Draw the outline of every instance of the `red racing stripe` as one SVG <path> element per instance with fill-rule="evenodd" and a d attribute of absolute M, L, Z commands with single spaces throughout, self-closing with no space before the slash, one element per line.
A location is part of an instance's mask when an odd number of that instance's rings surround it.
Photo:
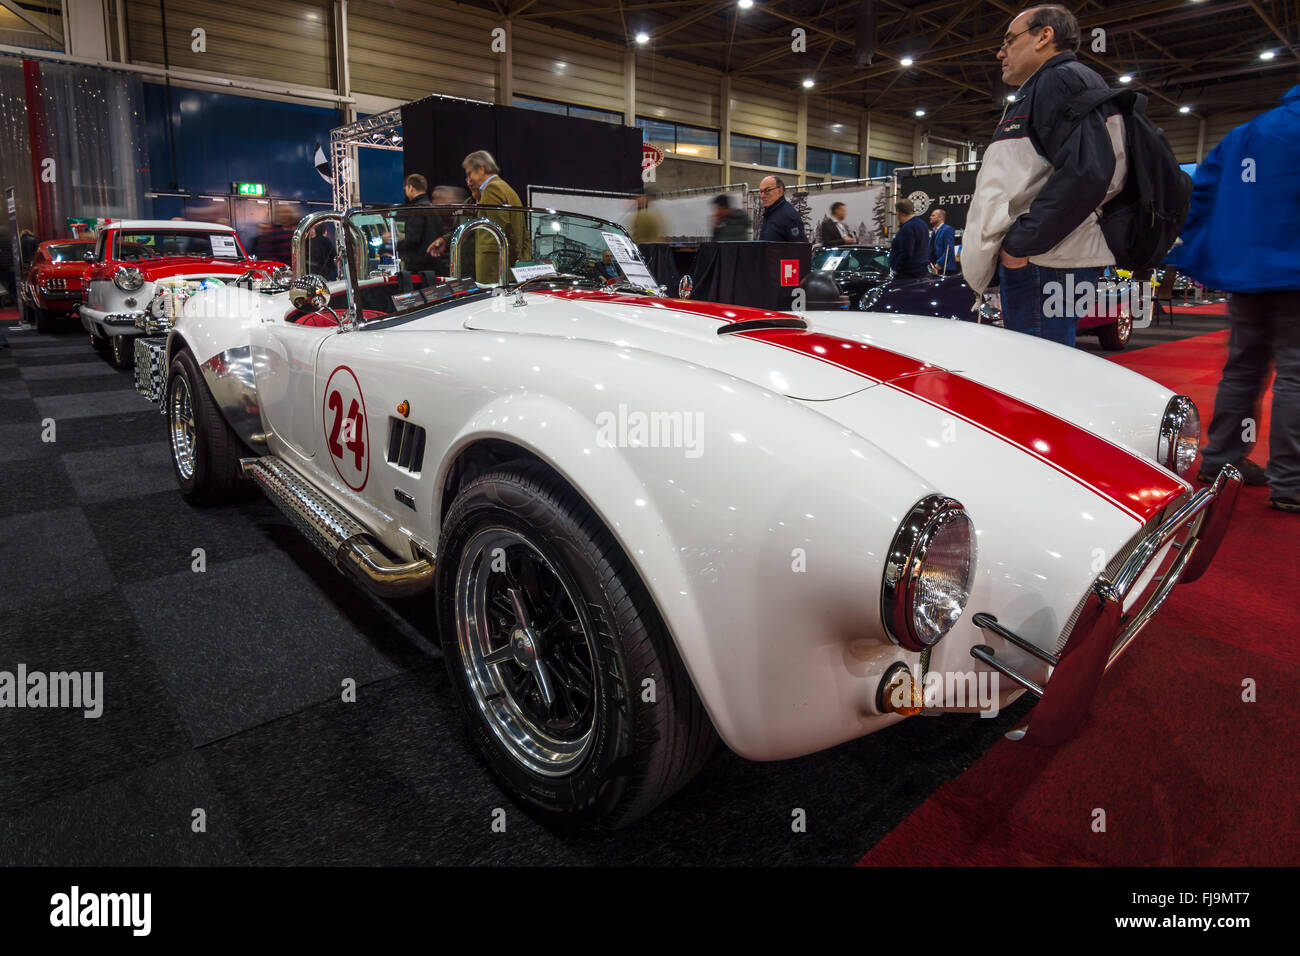
<path fill-rule="evenodd" d="M 786 349 L 859 375 L 940 409 L 1014 446 L 1085 487 L 1143 524 L 1187 491 L 1187 486 L 1169 471 L 1047 411 L 941 367 L 882 348 L 813 331 L 774 329 L 737 333 L 741 337 Z M 729 323 L 764 318 L 788 318 L 795 314 L 717 303 L 581 290 L 549 292 L 560 298 L 595 300 L 684 312 Z"/>
<path fill-rule="evenodd" d="M 1188 487 L 1170 472 L 1068 421 L 1014 397 L 955 373 L 885 349 L 820 333 L 789 330 L 755 330 L 738 336 L 783 348 L 842 368 L 943 410 L 1016 447 L 1094 492 L 1143 524 L 1183 494 Z"/>

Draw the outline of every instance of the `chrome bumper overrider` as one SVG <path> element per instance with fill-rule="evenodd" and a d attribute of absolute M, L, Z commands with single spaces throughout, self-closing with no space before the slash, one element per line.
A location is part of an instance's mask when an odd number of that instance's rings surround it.
<path fill-rule="evenodd" d="M 1105 671 L 1115 662 L 1147 624 L 1179 581 L 1193 581 L 1204 573 L 1222 540 L 1242 482 L 1241 473 L 1231 465 L 1223 467 L 1211 487 L 1197 492 L 1133 547 L 1111 579 L 1104 573 L 1095 580 L 1071 625 L 1060 654 L 1049 652 L 1000 625 L 993 615 L 976 612 L 972 622 L 988 635 L 995 636 L 1024 651 L 1051 667 L 1049 679 L 1040 685 L 996 657 L 994 648 L 983 644 L 972 647 L 970 655 L 1041 698 L 1029 716 L 1027 725 L 1007 735 L 1049 745 L 1069 739 L 1082 723 Z"/>
<path fill-rule="evenodd" d="M 124 325 L 135 326 L 138 320 L 142 319 L 146 314 L 142 311 L 131 311 L 133 312 L 109 313 L 103 315 L 101 321 L 107 325 Z"/>

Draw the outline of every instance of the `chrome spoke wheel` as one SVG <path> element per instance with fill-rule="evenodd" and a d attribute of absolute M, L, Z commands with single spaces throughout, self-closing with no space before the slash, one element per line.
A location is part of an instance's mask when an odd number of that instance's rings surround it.
<path fill-rule="evenodd" d="M 460 658 L 475 703 L 499 743 L 520 763 L 540 775 L 563 776 L 580 765 L 592 746 L 597 700 L 592 628 L 577 598 L 548 559 L 530 540 L 514 530 L 494 525 L 474 534 L 462 549 L 456 574 L 455 609 Z"/>
<path fill-rule="evenodd" d="M 168 415 L 172 454 L 177 469 L 183 480 L 193 479 L 197 455 L 197 438 L 192 397 L 188 381 L 184 375 L 177 374 L 172 377 L 167 400 Z"/>

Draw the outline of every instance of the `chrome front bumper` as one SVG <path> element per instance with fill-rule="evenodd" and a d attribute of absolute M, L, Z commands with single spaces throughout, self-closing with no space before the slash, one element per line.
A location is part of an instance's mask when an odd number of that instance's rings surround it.
<path fill-rule="evenodd" d="M 1196 580 L 1208 568 L 1223 538 L 1243 480 L 1237 468 L 1225 465 L 1211 486 L 1196 493 L 1133 547 L 1113 574 L 1102 573 L 1094 582 L 1068 628 L 1060 654 L 1047 651 L 1000 625 L 993 615 L 977 612 L 972 620 L 982 631 L 1024 651 L 1051 667 L 1048 680 L 1039 685 L 996 656 L 994 648 L 983 644 L 972 647 L 970 655 L 1040 698 L 1024 726 L 1007 735 L 1051 746 L 1071 737 L 1082 724 L 1105 671 L 1120 657 L 1154 616 L 1177 583 Z"/>
<path fill-rule="evenodd" d="M 141 309 L 140 311 L 136 311 L 116 313 L 107 313 L 103 315 L 101 320 L 104 325 L 122 325 L 134 327 L 138 321 L 146 315 Z"/>

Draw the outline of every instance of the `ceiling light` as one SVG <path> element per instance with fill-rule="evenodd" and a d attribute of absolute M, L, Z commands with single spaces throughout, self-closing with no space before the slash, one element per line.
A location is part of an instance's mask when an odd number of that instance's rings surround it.
<path fill-rule="evenodd" d="M 1006 97 L 1007 102 L 1015 102 L 1017 96 L 1013 93 L 1009 93 Z"/>
<path fill-rule="evenodd" d="M 650 38 L 649 34 L 644 31 L 639 31 L 635 36 L 635 41 L 639 44 L 643 45 L 649 42 Z"/>
<path fill-rule="evenodd" d="M 909 67 L 913 65 L 914 61 L 912 57 L 908 56 L 904 56 L 899 62 L 904 67 Z"/>
<path fill-rule="evenodd" d="M 923 109 L 917 109 L 915 112 L 915 116 L 919 118 L 926 116 L 926 111 Z"/>
<path fill-rule="evenodd" d="M 1269 50 L 1261 52 L 1260 59 L 1266 61 L 1274 59 L 1275 55 L 1274 51 Z"/>
<path fill-rule="evenodd" d="M 802 84 L 805 89 L 811 89 L 814 85 L 814 80 L 810 78 L 807 78 L 802 81 Z"/>
<path fill-rule="evenodd" d="M 1179 114 L 1187 114 L 1191 112 L 1191 107 L 1187 105 L 1184 105 L 1179 108 Z"/>
<path fill-rule="evenodd" d="M 1133 76 L 1129 74 L 1123 74 L 1118 78 L 1120 83 L 1124 84 L 1128 84 L 1132 82 Z"/>
<path fill-rule="evenodd" d="M 753 5 L 753 0 L 738 0 L 738 6 L 742 9 L 750 9 Z"/>

